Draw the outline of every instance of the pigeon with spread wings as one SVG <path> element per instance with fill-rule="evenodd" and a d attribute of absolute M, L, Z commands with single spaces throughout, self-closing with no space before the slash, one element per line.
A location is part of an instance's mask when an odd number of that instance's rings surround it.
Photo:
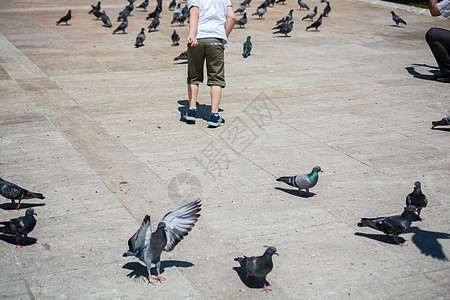
<path fill-rule="evenodd" d="M 195 224 L 200 216 L 201 204 L 200 199 L 186 205 L 176 210 L 165 215 L 160 222 L 155 232 L 151 233 L 151 225 L 150 216 L 146 215 L 139 230 L 128 240 L 129 250 L 123 254 L 124 257 L 131 256 L 136 256 L 147 265 L 148 279 L 156 279 L 161 282 L 163 278 L 160 273 L 161 262 L 160 258 L 162 251 L 171 252 L 175 247 L 189 232 Z M 157 277 L 152 277 L 150 271 L 152 262 L 156 265 Z"/>

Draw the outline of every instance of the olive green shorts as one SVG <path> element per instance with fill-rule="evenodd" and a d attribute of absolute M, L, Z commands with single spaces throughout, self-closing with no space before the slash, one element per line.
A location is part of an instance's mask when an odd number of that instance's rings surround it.
<path fill-rule="evenodd" d="M 198 84 L 203 82 L 204 76 L 204 63 L 206 59 L 206 66 L 208 79 L 207 84 L 208 86 L 215 85 L 225 87 L 224 53 L 224 46 L 221 39 L 217 38 L 202 38 L 198 39 L 198 43 L 195 47 L 191 47 L 188 43 L 188 69 L 187 84 Z"/>

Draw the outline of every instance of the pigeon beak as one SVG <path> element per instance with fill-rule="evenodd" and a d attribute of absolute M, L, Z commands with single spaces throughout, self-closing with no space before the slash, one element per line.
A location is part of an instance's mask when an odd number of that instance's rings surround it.
<path fill-rule="evenodd" d="M 38 215 L 34 212 L 33 211 L 33 215 L 37 215 L 36 216 Z"/>
<path fill-rule="evenodd" d="M 279 255 L 276 251 L 276 253 L 273 254 L 279 256 Z"/>

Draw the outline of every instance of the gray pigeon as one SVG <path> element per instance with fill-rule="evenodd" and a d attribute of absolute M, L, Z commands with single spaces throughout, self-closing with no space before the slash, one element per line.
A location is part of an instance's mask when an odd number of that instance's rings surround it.
<path fill-rule="evenodd" d="M 315 6 L 314 10 L 309 13 L 304 17 L 303 16 L 302 20 L 309 19 L 312 21 L 313 19 L 317 14 L 317 6 Z"/>
<path fill-rule="evenodd" d="M 17 205 L 17 211 L 19 208 L 22 200 L 25 199 L 32 199 L 34 198 L 45 199 L 45 198 L 41 193 L 31 192 L 13 183 L 7 181 L 0 178 L 0 194 L 4 197 L 11 200 L 13 205 L 15 204 L 15 200 L 19 200 L 19 203 Z"/>
<path fill-rule="evenodd" d="M 406 206 L 413 205 L 417 208 L 419 221 L 422 221 L 422 218 L 420 217 L 420 213 L 423 208 L 427 206 L 428 202 L 426 197 L 422 192 L 421 187 L 421 183 L 417 180 L 414 184 L 414 191 L 407 195 L 406 200 Z"/>
<path fill-rule="evenodd" d="M 306 3 L 302 0 L 298 0 L 298 3 L 300 7 L 300 11 L 303 7 L 304 8 L 308 10 L 310 10 L 310 9 Z"/>
<path fill-rule="evenodd" d="M 273 268 L 272 255 L 278 255 L 277 251 L 275 247 L 268 247 L 262 256 L 254 257 L 238 257 L 233 260 L 238 261 L 246 273 L 246 281 L 249 281 L 249 276 L 253 276 L 257 277 L 262 278 L 264 282 L 264 286 L 262 291 L 266 291 L 267 292 L 272 290 L 267 288 L 266 281 L 266 276 L 270 273 Z"/>
<path fill-rule="evenodd" d="M 140 5 L 136 7 L 136 9 L 139 8 L 143 8 L 145 12 L 146 10 L 147 12 L 147 8 L 149 4 L 149 1 L 148 0 L 144 0 L 144 2 L 140 4 Z"/>
<path fill-rule="evenodd" d="M 437 126 L 443 126 L 450 125 L 450 115 L 446 117 L 445 117 L 439 121 L 432 121 L 432 129 Z"/>
<path fill-rule="evenodd" d="M 173 30 L 173 34 L 171 35 L 172 45 L 173 46 L 177 46 L 179 45 L 180 37 L 177 33 L 176 30 Z"/>
<path fill-rule="evenodd" d="M 101 20 L 102 20 L 104 24 L 103 26 L 110 28 L 112 27 L 112 24 L 109 18 L 106 14 L 104 10 L 101 18 Z"/>
<path fill-rule="evenodd" d="M 326 1 L 327 4 L 324 9 L 323 14 L 324 17 L 328 17 L 329 12 L 330 14 L 331 9 L 330 2 L 328 1 Z"/>
<path fill-rule="evenodd" d="M 146 37 L 144 32 L 145 30 L 145 28 L 141 28 L 141 30 L 139 34 L 137 35 L 135 43 L 135 47 L 137 48 L 145 45 L 142 43 L 145 41 Z"/>
<path fill-rule="evenodd" d="M 284 25 L 277 31 L 272 33 L 274 34 L 276 34 L 280 33 L 285 34 L 286 37 L 288 37 L 288 33 L 292 32 L 294 21 L 290 21 L 282 24 L 280 25 Z"/>
<path fill-rule="evenodd" d="M 377 230 L 381 231 L 386 234 L 387 234 L 386 238 L 392 235 L 394 240 L 396 241 L 398 245 L 403 246 L 405 245 L 398 241 L 398 235 L 404 233 L 410 226 L 413 218 L 417 209 L 414 205 L 410 205 L 405 208 L 403 214 L 399 215 L 387 217 L 371 218 L 362 218 L 360 223 L 356 224 L 360 227 L 370 227 Z"/>
<path fill-rule="evenodd" d="M 284 17 L 276 22 L 277 25 L 281 23 L 285 23 L 291 21 L 293 19 L 293 15 L 292 15 L 294 10 L 292 8 L 289 13 Z"/>
<path fill-rule="evenodd" d="M 101 9 L 101 1 L 98 1 L 97 5 L 93 6 L 95 5 L 91 5 L 92 9 L 90 10 L 88 14 L 94 13 L 92 12 L 95 10 L 100 11 Z"/>
<path fill-rule="evenodd" d="M 99 10 L 95 9 L 95 6 L 92 5 L 92 10 L 91 10 L 94 15 L 97 19 L 97 20 L 104 14 Z"/>
<path fill-rule="evenodd" d="M 146 215 L 139 230 L 128 240 L 129 250 L 123 254 L 124 257 L 133 256 L 137 257 L 146 264 L 148 273 L 148 280 L 152 279 L 156 279 L 161 282 L 163 278 L 160 274 L 160 269 L 161 263 L 160 258 L 162 251 L 170 252 L 189 232 L 195 224 L 200 216 L 198 213 L 201 209 L 201 201 L 197 200 L 186 205 L 172 212 L 166 214 L 159 223 L 156 231 L 152 233 L 151 228 L 150 216 Z M 156 264 L 157 278 L 152 278 L 150 272 L 152 263 Z"/>
<path fill-rule="evenodd" d="M 317 31 L 318 31 L 318 27 L 322 24 L 323 16 L 323 14 L 321 14 L 318 19 L 309 26 L 306 27 L 305 31 L 307 31 L 311 28 L 315 28 L 316 30 Z"/>
<path fill-rule="evenodd" d="M 0 232 L 11 235 L 15 235 L 17 243 L 16 247 L 23 247 L 20 243 L 21 237 L 25 237 L 28 239 L 27 235 L 33 230 L 36 224 L 36 220 L 33 215 L 37 215 L 32 208 L 26 210 L 25 216 L 17 218 L 11 219 L 10 221 L 0 222 Z"/>
<path fill-rule="evenodd" d="M 125 33 L 126 35 L 125 29 L 127 28 L 128 24 L 127 17 L 125 16 L 122 23 L 113 31 L 113 34 L 117 33 L 118 31 L 122 31 L 124 35 Z"/>
<path fill-rule="evenodd" d="M 277 179 L 277 181 L 281 181 L 286 183 L 287 184 L 298 188 L 300 195 L 302 195 L 302 189 L 305 189 L 309 195 L 309 189 L 313 187 L 317 184 L 319 178 L 318 173 L 318 172 L 322 172 L 321 167 L 319 166 L 315 166 L 309 174 L 304 174 L 295 176 L 281 177 Z"/>
<path fill-rule="evenodd" d="M 236 15 L 238 13 L 243 14 L 246 8 L 246 5 L 244 4 L 240 6 L 234 11 Z"/>
<path fill-rule="evenodd" d="M 238 20 L 237 20 L 235 24 L 240 26 L 240 28 L 241 28 L 245 27 L 245 25 L 247 22 L 247 13 L 245 12 L 242 18 Z"/>
<path fill-rule="evenodd" d="M 252 14 L 252 16 L 257 15 L 259 19 L 260 18 L 263 18 L 263 15 L 266 13 L 267 9 L 266 7 L 261 7 L 263 8 L 259 8 L 256 12 Z"/>
<path fill-rule="evenodd" d="M 187 55 L 187 51 L 182 52 L 179 56 L 178 56 L 174 58 L 174 61 L 181 60 L 186 60 L 188 59 Z"/>
<path fill-rule="evenodd" d="M 405 25 L 406 25 L 406 22 L 401 18 L 397 15 L 396 15 L 394 11 L 391 11 L 393 21 L 397 24 L 396 25 L 397 27 L 399 23 L 401 23 Z"/>
<path fill-rule="evenodd" d="M 169 10 L 174 10 L 176 6 L 177 5 L 176 0 L 172 0 L 169 5 L 169 9 L 168 7 Z"/>
<path fill-rule="evenodd" d="M 61 22 L 65 22 L 67 26 L 68 24 L 69 26 L 68 22 L 71 18 L 71 10 L 69 10 L 67 14 L 58 21 L 56 23 L 58 26 Z"/>
<path fill-rule="evenodd" d="M 245 58 L 246 58 L 251 55 L 252 45 L 251 40 L 250 42 L 251 36 L 248 36 L 246 41 L 243 45 L 243 52 L 242 56 Z"/>
<path fill-rule="evenodd" d="M 128 10 L 128 6 L 126 6 L 124 10 L 120 12 L 118 17 L 117 22 L 121 21 L 121 20 L 123 21 L 125 17 L 131 16 L 130 15 L 130 11 Z"/>
<path fill-rule="evenodd" d="M 251 1 L 252 0 L 245 0 L 239 5 L 244 5 L 249 6 Z"/>
<path fill-rule="evenodd" d="M 178 3 L 177 7 L 174 10 L 173 14 L 173 18 L 172 23 L 175 22 L 176 19 L 182 15 L 182 12 L 181 3 Z"/>
<path fill-rule="evenodd" d="M 159 14 L 158 12 L 152 21 L 149 25 L 148 27 L 148 29 L 149 27 L 148 32 L 157 31 L 157 27 L 159 26 L 160 22 L 159 18 Z"/>

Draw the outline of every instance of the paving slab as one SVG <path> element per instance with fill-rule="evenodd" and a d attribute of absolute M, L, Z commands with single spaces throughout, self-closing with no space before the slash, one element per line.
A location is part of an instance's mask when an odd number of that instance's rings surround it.
<path fill-rule="evenodd" d="M 188 105 L 186 83 L 187 64 L 173 61 L 186 47 L 172 47 L 170 36 L 175 29 L 185 41 L 188 27 L 169 24 L 173 16 L 164 0 L 159 31 L 146 34 L 145 47 L 133 48 L 137 32 L 149 25 L 145 18 L 157 4 L 151 1 L 147 12 L 134 10 L 126 34 L 115 34 L 87 12 L 94 2 L 41 0 L 33 1 L 0 1 L 0 177 L 47 196 L 44 200 L 26 200 L 19 211 L 11 209 L 8 199 L 0 202 L 0 221 L 22 216 L 26 207 L 33 207 L 39 216 L 29 244 L 15 249 L 15 238 L 0 234 L 0 297 L 7 299 L 187 299 L 378 299 L 405 298 L 449 299 L 450 257 L 450 142 L 448 130 L 430 130 L 431 122 L 450 114 L 450 85 L 431 80 L 438 69 L 424 38 L 429 27 L 450 28 L 447 19 L 430 17 L 428 11 L 378 0 L 332 0 L 332 10 L 318 32 L 304 30 L 312 22 L 300 20 L 308 11 L 300 11 L 295 0 L 270 8 L 262 20 L 252 15 L 260 1 L 254 1 L 247 9 L 249 20 L 246 28 L 234 30 L 225 49 L 227 86 L 223 91 L 221 114 L 228 122 L 222 128 L 206 128 L 210 108 L 209 91 L 204 83 L 199 92 L 199 117 L 195 125 L 184 124 L 181 117 Z M 172 252 L 162 254 L 163 283 L 147 284 L 145 266 L 135 258 L 123 258 L 128 239 L 138 228 L 144 216 L 150 214 L 154 225 L 169 211 L 200 198 L 203 205 L 199 222 Z M 380 232 L 356 226 L 360 218 L 400 214 L 416 180 L 420 181 L 430 203 L 422 212 L 423 222 L 415 222 L 401 238 L 409 246 L 399 247 Z M 262 283 L 254 279 L 248 284 L 234 257 L 261 255 L 267 246 L 275 246 L 281 256 L 274 257 L 274 268 L 267 278 L 273 292 L 261 293 Z M 279 177 L 309 172 L 316 165 L 323 167 L 313 197 L 301 197 L 296 189 L 274 180 Z M 270 28 L 293 8 L 295 26 L 289 37 L 274 36 Z M 121 0 L 108 0 L 101 5 L 117 27 L 116 16 L 128 2 Z M 254 46 L 250 58 L 242 58 L 242 44 L 250 34 Z M 394 9 L 409 24 L 402 27 L 393 26 L 390 11 Z M 73 16 L 69 26 L 54 24 L 71 8 Z M 310 3 L 321 11 L 325 5 L 317 0 Z"/>

